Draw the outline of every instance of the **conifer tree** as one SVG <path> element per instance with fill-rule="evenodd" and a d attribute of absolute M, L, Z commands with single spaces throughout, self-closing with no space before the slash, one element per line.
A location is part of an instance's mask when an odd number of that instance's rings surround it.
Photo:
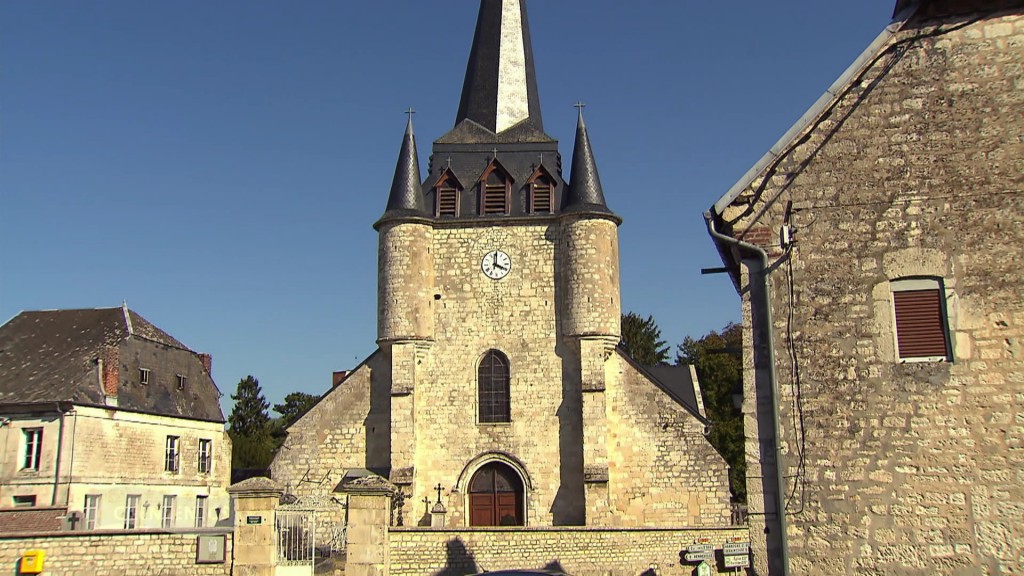
<path fill-rule="evenodd" d="M 643 366 L 653 366 L 666 363 L 669 357 L 669 349 L 665 341 L 661 340 L 661 332 L 654 319 L 650 315 L 645 319 L 632 311 L 621 316 L 621 345 L 632 358 Z"/>

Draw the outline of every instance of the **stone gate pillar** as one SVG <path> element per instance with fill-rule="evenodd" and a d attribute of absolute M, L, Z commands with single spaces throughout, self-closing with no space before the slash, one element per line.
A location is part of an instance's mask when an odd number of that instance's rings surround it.
<path fill-rule="evenodd" d="M 391 514 L 392 498 L 396 491 L 396 487 L 382 477 L 374 475 L 365 477 L 343 484 L 340 490 L 348 495 L 347 542 L 347 558 L 345 570 L 346 576 L 388 576 L 390 560 L 389 545 L 389 531 Z"/>
<path fill-rule="evenodd" d="M 277 540 L 275 534 L 275 512 L 283 491 L 270 479 L 262 477 L 248 479 L 229 487 L 227 491 L 231 494 L 234 514 L 234 576 L 274 576 L 277 558 Z"/>

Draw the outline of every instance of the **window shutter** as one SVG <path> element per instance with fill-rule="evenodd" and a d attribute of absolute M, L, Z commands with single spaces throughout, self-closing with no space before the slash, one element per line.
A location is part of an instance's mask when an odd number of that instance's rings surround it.
<path fill-rule="evenodd" d="M 447 183 L 437 188 L 437 217 L 456 217 L 458 209 L 457 205 L 458 201 L 458 190 Z"/>
<path fill-rule="evenodd" d="M 925 289 L 893 292 L 895 311 L 899 358 L 947 357 L 947 333 L 943 319 L 941 293 L 939 289 Z"/>
<path fill-rule="evenodd" d="M 540 178 L 532 185 L 532 213 L 552 213 L 553 184 L 545 178 Z"/>
<path fill-rule="evenodd" d="M 506 183 L 499 184 L 486 184 L 484 188 L 483 209 L 484 214 L 506 214 Z"/>

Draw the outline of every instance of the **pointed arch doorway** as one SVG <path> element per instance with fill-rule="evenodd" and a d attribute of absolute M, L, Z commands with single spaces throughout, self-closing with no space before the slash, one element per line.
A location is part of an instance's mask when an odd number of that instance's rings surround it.
<path fill-rule="evenodd" d="M 522 480 L 514 469 L 502 462 L 492 462 L 480 468 L 471 479 L 469 492 L 470 508 L 470 526 L 524 526 L 524 489 Z"/>

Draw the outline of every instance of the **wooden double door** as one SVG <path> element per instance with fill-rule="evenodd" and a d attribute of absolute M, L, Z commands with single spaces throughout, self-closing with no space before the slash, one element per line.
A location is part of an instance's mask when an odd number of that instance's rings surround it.
<path fill-rule="evenodd" d="M 486 465 L 477 471 L 470 484 L 470 526 L 524 526 L 524 493 L 522 481 L 517 473 L 507 465 L 497 462 Z"/>

